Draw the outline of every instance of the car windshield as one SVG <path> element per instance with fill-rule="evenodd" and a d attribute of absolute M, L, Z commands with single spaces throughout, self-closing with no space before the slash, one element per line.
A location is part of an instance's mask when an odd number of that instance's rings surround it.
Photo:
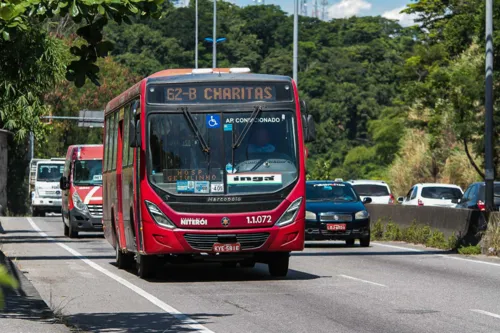
<path fill-rule="evenodd" d="M 494 193 L 495 201 L 498 201 L 500 197 L 500 184 L 494 184 Z M 479 198 L 483 201 L 485 201 L 485 186 L 483 183 L 480 188 Z"/>
<path fill-rule="evenodd" d="M 352 185 L 357 193 L 361 196 L 368 196 L 372 197 L 379 196 L 388 196 L 390 195 L 387 186 L 383 185 L 367 184 L 356 184 Z"/>
<path fill-rule="evenodd" d="M 240 135 L 251 117 L 253 111 L 244 112 L 204 113 L 197 112 L 171 113 L 157 113 L 149 115 L 148 122 L 149 139 L 148 160 L 148 177 L 151 183 L 173 194 L 245 194 L 274 192 L 287 186 L 296 180 L 298 175 L 296 124 L 294 113 L 290 111 L 260 111 L 246 135 Z M 241 141 L 240 145 L 235 147 L 236 141 Z"/>
<path fill-rule="evenodd" d="M 75 169 L 73 177 L 73 181 L 74 185 L 102 185 L 102 160 L 77 160 L 75 163 Z"/>
<path fill-rule="evenodd" d="M 426 187 L 422 188 L 422 192 L 421 196 L 424 198 L 432 199 L 445 200 L 458 199 L 462 197 L 462 193 L 458 188 L 446 187 L 441 187 L 436 186 L 432 187 Z"/>
<path fill-rule="evenodd" d="M 63 164 L 47 164 L 43 163 L 45 164 L 38 164 L 37 181 L 50 182 L 58 182 L 62 176 L 63 172 L 64 166 Z"/>
<path fill-rule="evenodd" d="M 350 202 L 354 201 L 358 201 L 358 197 L 352 187 L 348 185 L 340 183 L 306 183 L 306 200 L 311 201 L 346 201 Z"/>

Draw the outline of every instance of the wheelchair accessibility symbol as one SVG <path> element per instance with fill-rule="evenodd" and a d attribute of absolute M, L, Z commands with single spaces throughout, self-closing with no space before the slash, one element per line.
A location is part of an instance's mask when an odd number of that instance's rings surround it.
<path fill-rule="evenodd" d="M 216 115 L 210 115 L 210 114 L 206 116 L 206 126 L 209 128 L 220 128 L 220 115 L 214 114 Z"/>

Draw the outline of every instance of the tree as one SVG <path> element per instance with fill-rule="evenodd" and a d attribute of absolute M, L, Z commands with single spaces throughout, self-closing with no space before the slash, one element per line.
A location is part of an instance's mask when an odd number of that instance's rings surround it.
<path fill-rule="evenodd" d="M 107 56 L 113 45 L 108 41 L 103 40 L 103 28 L 108 24 L 108 20 L 113 20 L 120 24 L 124 22 L 131 23 L 130 17 L 137 15 L 144 16 L 151 16 L 157 18 L 161 15 L 157 8 L 164 0 L 124 0 L 120 1 L 110 0 L 67 0 L 53 1 L 20 0 L 14 1 L 2 2 L 0 12 L 0 32 L 4 41 L 14 41 L 18 39 L 22 39 L 24 34 L 31 31 L 33 26 L 53 17 L 70 15 L 73 21 L 80 25 L 77 34 L 83 41 L 82 45 L 72 46 L 71 53 L 78 59 L 72 60 L 67 69 L 66 78 L 74 82 L 79 87 L 83 86 L 87 77 L 97 85 L 99 68 L 95 64 L 98 58 Z"/>

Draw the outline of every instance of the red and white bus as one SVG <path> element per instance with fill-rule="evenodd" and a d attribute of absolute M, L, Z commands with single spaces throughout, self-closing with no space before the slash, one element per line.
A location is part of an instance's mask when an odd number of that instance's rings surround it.
<path fill-rule="evenodd" d="M 60 180 L 60 187 L 62 190 L 62 218 L 65 235 L 71 238 L 77 238 L 80 231 L 89 232 L 98 231 L 102 231 L 102 171 L 103 145 L 73 145 L 68 147 L 63 174 Z"/>
<path fill-rule="evenodd" d="M 167 261 L 220 261 L 226 266 L 253 267 L 256 262 L 267 263 L 272 276 L 286 276 L 288 269 L 290 252 L 304 250 L 305 190 L 305 142 L 314 140 L 314 123 L 311 116 L 302 115 L 296 86 L 291 77 L 251 74 L 249 69 L 178 69 L 161 71 L 144 79 L 108 103 L 105 112 L 105 126 L 103 172 L 103 220 L 105 237 L 116 250 L 117 267 L 124 268 L 136 263 L 139 277 L 146 278 Z"/>

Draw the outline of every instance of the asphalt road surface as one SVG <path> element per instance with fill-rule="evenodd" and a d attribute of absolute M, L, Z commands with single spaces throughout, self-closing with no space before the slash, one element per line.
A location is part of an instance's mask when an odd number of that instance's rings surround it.
<path fill-rule="evenodd" d="M 1 218 L 4 233 L 0 233 L 0 242 L 4 252 L 15 260 L 49 305 L 83 330 L 93 332 L 214 332 L 218 333 L 309 332 L 384 332 L 451 332 L 500 332 L 500 261 L 493 259 L 471 259 L 403 244 L 387 243 L 375 243 L 369 248 L 346 248 L 339 242 L 309 242 L 304 252 L 294 253 L 291 259 L 291 269 L 287 278 L 279 279 L 269 277 L 266 265 L 257 265 L 254 269 L 242 268 L 222 268 L 220 264 L 166 265 L 164 271 L 155 278 L 147 281 L 139 279 L 133 271 L 118 270 L 114 265 L 114 251 L 100 234 L 83 234 L 81 239 L 73 240 L 64 237 L 61 217 L 41 218 Z"/>

